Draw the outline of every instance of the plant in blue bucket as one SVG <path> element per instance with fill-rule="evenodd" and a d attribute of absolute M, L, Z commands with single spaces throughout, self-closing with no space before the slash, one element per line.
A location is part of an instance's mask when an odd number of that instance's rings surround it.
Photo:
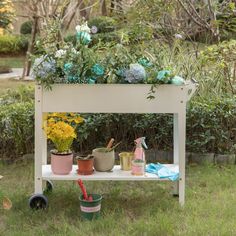
<path fill-rule="evenodd" d="M 82 193 L 79 198 L 80 202 L 80 206 L 81 214 L 82 219 L 86 220 L 90 220 L 98 219 L 100 215 L 101 205 L 102 196 L 99 194 L 87 194 L 86 188 L 85 187 L 81 179 L 80 179 L 77 181 L 79 185 L 82 192 Z"/>

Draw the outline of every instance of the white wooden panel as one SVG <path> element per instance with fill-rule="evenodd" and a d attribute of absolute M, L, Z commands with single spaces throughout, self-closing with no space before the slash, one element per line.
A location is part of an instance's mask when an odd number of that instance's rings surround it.
<path fill-rule="evenodd" d="M 145 175 L 141 176 L 135 176 L 131 174 L 131 171 L 122 171 L 119 165 L 114 166 L 112 172 L 100 172 L 94 171 L 94 174 L 90 175 L 78 175 L 76 171 L 78 167 L 77 165 L 73 165 L 73 169 L 69 175 L 54 175 L 51 171 L 51 166 L 49 165 L 43 165 L 42 167 L 42 171 L 43 175 L 42 176 L 44 180 L 76 180 L 80 179 L 85 180 L 117 180 L 115 181 L 124 180 L 134 181 L 139 180 L 160 180 L 158 181 L 169 180 L 167 179 L 160 179 L 157 175 L 149 173 L 145 173 Z M 179 171 L 179 165 L 169 164 L 164 165 L 169 168 L 173 171 Z"/>
<path fill-rule="evenodd" d="M 159 85 L 155 94 L 156 98 L 152 100 L 148 100 L 147 98 L 151 85 L 134 84 L 130 85 L 118 84 L 98 84 L 94 85 L 80 84 L 61 84 L 52 86 L 52 91 L 43 91 L 43 112 L 69 112 L 92 113 L 178 113 L 179 111 L 184 109 L 188 98 L 188 85 L 183 86 L 167 85 Z"/>

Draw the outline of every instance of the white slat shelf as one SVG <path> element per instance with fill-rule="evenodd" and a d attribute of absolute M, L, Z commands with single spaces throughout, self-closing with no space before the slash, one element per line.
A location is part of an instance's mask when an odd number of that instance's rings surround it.
<path fill-rule="evenodd" d="M 131 174 L 131 171 L 125 171 L 121 170 L 120 166 L 116 164 L 111 172 L 101 172 L 93 171 L 95 172 L 91 175 L 78 175 L 77 172 L 78 166 L 73 164 L 73 168 L 70 174 L 66 175 L 56 175 L 52 173 L 50 165 L 43 165 L 42 168 L 42 178 L 45 180 L 76 180 L 80 179 L 85 180 L 94 180 L 92 181 L 99 180 L 106 180 L 121 181 L 126 180 L 133 181 L 152 180 L 165 181 L 169 179 L 160 179 L 156 174 L 146 173 L 142 176 L 135 176 Z M 165 165 L 173 171 L 178 172 L 179 170 L 179 166 L 175 164 L 167 164 Z"/>

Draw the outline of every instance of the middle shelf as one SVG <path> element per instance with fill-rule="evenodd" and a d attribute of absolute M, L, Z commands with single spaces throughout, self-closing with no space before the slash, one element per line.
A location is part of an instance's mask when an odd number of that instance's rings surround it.
<path fill-rule="evenodd" d="M 135 181 L 137 180 L 141 181 L 148 180 L 166 181 L 170 180 L 166 178 L 164 179 L 160 179 L 157 175 L 149 173 L 145 173 L 145 175 L 141 176 L 136 176 L 131 174 L 131 171 L 125 171 L 121 170 L 120 165 L 115 165 L 112 171 L 108 172 L 101 172 L 93 171 L 95 172 L 91 175 L 78 175 L 77 172 L 78 166 L 74 164 L 71 173 L 67 175 L 56 175 L 52 173 L 51 169 L 51 165 L 43 165 L 42 168 L 42 179 L 45 180 L 76 180 L 80 179 L 85 180 L 112 180 L 116 181 L 127 180 Z M 179 172 L 179 165 L 175 164 L 165 164 L 166 167 L 175 172 Z"/>

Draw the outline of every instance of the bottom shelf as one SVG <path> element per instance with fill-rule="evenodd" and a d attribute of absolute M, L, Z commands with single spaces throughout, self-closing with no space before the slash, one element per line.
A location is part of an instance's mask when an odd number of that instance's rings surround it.
<path fill-rule="evenodd" d="M 118 181 L 125 180 L 133 181 L 138 180 L 156 180 L 165 181 L 169 179 L 160 179 L 157 175 L 148 173 L 144 173 L 146 174 L 142 176 L 135 176 L 131 174 L 131 171 L 122 171 L 119 165 L 115 165 L 112 171 L 108 172 L 101 172 L 93 171 L 95 172 L 91 175 L 79 175 L 77 174 L 77 170 L 78 166 L 73 164 L 73 168 L 70 174 L 66 175 L 56 175 L 51 172 L 51 165 L 43 165 L 42 168 L 42 178 L 45 180 L 76 180 L 80 179 L 85 180 L 114 180 Z M 173 164 L 165 164 L 167 167 L 176 172 L 179 171 L 179 165 Z"/>

